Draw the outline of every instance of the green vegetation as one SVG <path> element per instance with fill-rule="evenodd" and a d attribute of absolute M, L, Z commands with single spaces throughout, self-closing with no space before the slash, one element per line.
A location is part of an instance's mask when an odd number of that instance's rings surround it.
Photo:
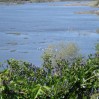
<path fill-rule="evenodd" d="M 74 55 L 74 52 L 77 52 L 74 44 L 71 44 L 71 45 L 63 47 L 64 48 L 57 50 L 63 50 L 63 54 L 65 51 L 65 55 L 69 56 L 68 57 L 64 59 L 64 55 L 60 56 L 59 54 L 60 58 L 56 58 L 58 57 L 58 52 L 55 57 L 55 53 L 57 52 L 53 53 L 52 50 L 54 48 L 51 48 L 51 53 L 47 53 L 48 49 L 45 53 L 43 57 L 44 63 L 43 61 L 43 66 L 40 68 L 27 62 L 20 61 L 12 59 L 6 61 L 8 62 L 4 64 L 1 64 L 0 79 L 0 99 L 97 99 L 98 96 L 99 98 L 99 52 L 98 54 L 99 48 L 99 44 L 96 45 L 96 47 L 97 51 L 95 55 L 89 55 L 87 59 L 85 59 L 81 57 L 78 56 L 70 58 L 71 54 L 69 55 L 70 52 L 64 50 L 62 49 L 66 49 L 71 48 L 69 49 Z M 53 66 L 53 58 L 55 63 Z M 74 48 L 74 50 L 70 50 L 73 48 Z M 72 59 L 72 63 L 71 61 Z"/>

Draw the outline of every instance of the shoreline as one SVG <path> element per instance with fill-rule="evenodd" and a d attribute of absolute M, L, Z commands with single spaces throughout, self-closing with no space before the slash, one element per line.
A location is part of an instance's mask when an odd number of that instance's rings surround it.
<path fill-rule="evenodd" d="M 43 0 L 44 1 L 37 0 L 39 1 L 33 0 L 28 0 L 16 1 L 18 0 L 14 1 L 12 0 L 10 1 L 0 1 L 0 4 L 18 4 L 31 3 L 41 3 L 54 2 L 66 2 L 71 1 L 69 2 L 73 1 L 71 2 L 77 2 L 79 3 L 71 4 L 66 4 L 63 6 L 74 6 L 83 5 L 87 5 L 85 4 L 79 4 L 82 2 L 86 2 L 83 0 L 79 0 L 81 1 L 75 0 L 47 0 L 49 1 Z M 90 2 L 92 1 L 86 0 L 89 2 Z"/>

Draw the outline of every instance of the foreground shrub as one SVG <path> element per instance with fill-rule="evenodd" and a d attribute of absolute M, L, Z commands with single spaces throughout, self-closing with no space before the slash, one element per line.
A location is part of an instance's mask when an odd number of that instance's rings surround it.
<path fill-rule="evenodd" d="M 68 59 L 59 58 L 54 60 L 56 63 L 53 68 L 53 62 L 52 58 L 54 54 L 53 55 L 47 54 L 46 53 L 46 57 L 43 57 L 44 61 L 43 66 L 40 68 L 33 65 L 29 63 L 12 59 L 9 60 L 8 59 L 6 68 L 1 71 L 0 74 L 0 99 L 96 99 L 99 95 L 99 56 L 95 54 L 96 55 L 89 55 L 88 59 L 85 59 L 81 57 L 75 57 L 75 59 L 70 62 L 70 57 L 68 61 Z M 6 66 L 2 64 L 1 67 Z"/>
<path fill-rule="evenodd" d="M 47 48 L 44 52 L 43 57 L 43 59 L 44 63 L 43 61 L 44 65 L 43 63 L 44 67 L 46 67 L 48 69 L 49 68 L 53 68 L 54 70 L 55 71 L 56 71 L 60 68 L 58 64 L 57 66 L 57 62 L 62 60 L 67 61 L 68 60 L 71 64 L 75 59 L 76 57 L 80 56 L 79 51 L 79 50 L 76 44 L 71 42 L 70 43 L 66 43 L 66 44 L 62 42 L 56 45 L 52 45 Z M 62 69 L 62 66 L 61 67 Z"/>

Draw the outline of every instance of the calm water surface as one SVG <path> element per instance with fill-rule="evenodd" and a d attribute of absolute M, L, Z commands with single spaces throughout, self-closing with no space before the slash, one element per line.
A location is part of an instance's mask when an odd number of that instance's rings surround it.
<path fill-rule="evenodd" d="M 77 14 L 74 12 L 85 11 L 94 10 L 99 8 L 95 8 L 84 6 L 64 6 L 65 4 L 70 3 L 75 3 L 73 2 L 59 2 L 57 3 L 41 3 L 35 4 L 37 3 L 32 4 L 26 3 L 28 4 L 12 5 L 5 5 L 7 4 L 0 5 L 0 60 L 1 62 L 10 58 L 20 59 L 22 60 L 31 62 L 39 66 L 42 63 L 41 56 L 47 46 L 53 44 L 57 44 L 60 42 L 76 42 L 81 50 L 79 51 L 85 54 L 94 53 L 95 50 L 94 47 L 97 42 L 99 42 L 99 33 L 96 32 L 99 31 L 99 16 L 95 15 L 87 14 Z"/>

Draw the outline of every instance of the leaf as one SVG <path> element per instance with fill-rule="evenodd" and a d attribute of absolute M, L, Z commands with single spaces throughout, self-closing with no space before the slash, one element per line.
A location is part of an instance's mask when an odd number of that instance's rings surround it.
<path fill-rule="evenodd" d="M 35 93 L 34 98 L 35 99 L 36 99 L 40 96 L 42 95 L 46 95 L 46 92 L 50 92 L 50 88 L 46 86 L 42 86 L 40 84 L 36 85 L 36 86 L 33 90 L 32 92 Z"/>

